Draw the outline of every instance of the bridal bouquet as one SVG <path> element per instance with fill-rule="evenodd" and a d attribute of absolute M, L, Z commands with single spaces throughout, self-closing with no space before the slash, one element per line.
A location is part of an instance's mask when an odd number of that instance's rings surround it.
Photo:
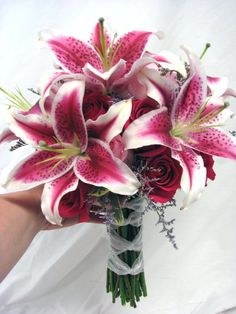
<path fill-rule="evenodd" d="M 142 220 L 144 212 L 154 209 L 158 214 L 159 222 L 171 243 L 176 247 L 173 231 L 173 220 L 165 220 L 165 209 L 176 204 L 173 198 L 177 189 L 181 189 L 186 193 L 180 209 L 185 209 L 198 199 L 204 188 L 208 179 L 215 180 L 212 155 L 236 159 L 236 139 L 233 132 L 227 132 L 221 128 L 225 121 L 233 116 L 227 101 L 229 97 L 236 97 L 236 93 L 227 86 L 227 78 L 206 76 L 201 60 L 209 45 L 199 57 L 184 46 L 183 51 L 186 57 L 184 62 L 171 52 L 165 51 L 158 53 L 147 52 L 145 48 L 150 36 L 161 37 L 161 32 L 132 31 L 119 38 L 115 35 L 111 36 L 104 25 L 104 20 L 100 19 L 87 43 L 70 36 L 58 35 L 48 32 L 41 33 L 40 40 L 54 55 L 56 66 L 37 91 L 33 90 L 38 100 L 32 105 L 18 89 L 12 93 L 1 88 L 9 100 L 8 112 L 9 128 L 3 130 L 0 136 L 1 143 L 10 142 L 11 150 L 19 149 L 26 144 L 32 147 L 32 152 L 26 159 L 22 160 L 10 171 L 4 183 L 4 187 L 16 190 L 26 190 L 44 183 L 41 204 L 42 210 L 49 223 L 61 225 L 65 219 L 78 217 L 78 222 L 101 222 L 106 224 L 109 242 L 107 276 L 107 292 L 112 292 L 112 302 L 119 298 L 122 304 L 130 303 L 133 308 L 142 296 L 147 296 L 142 249 Z"/>

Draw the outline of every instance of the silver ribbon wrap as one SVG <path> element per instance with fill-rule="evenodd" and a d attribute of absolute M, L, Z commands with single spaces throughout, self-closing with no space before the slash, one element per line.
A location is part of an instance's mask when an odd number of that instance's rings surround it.
<path fill-rule="evenodd" d="M 144 263 L 142 249 L 142 235 L 143 213 L 145 209 L 147 204 L 145 198 L 138 197 L 125 203 L 125 207 L 134 210 L 129 215 L 124 221 L 123 225 L 110 224 L 108 230 L 110 244 L 108 260 L 108 268 L 112 271 L 119 275 L 125 275 L 129 274 L 132 275 L 136 275 L 144 271 Z M 136 227 L 140 227 L 139 231 L 132 241 L 129 241 L 120 236 L 117 232 L 118 227 L 126 225 L 131 225 Z M 126 251 L 134 251 L 139 252 L 138 256 L 131 267 L 117 256 Z"/>

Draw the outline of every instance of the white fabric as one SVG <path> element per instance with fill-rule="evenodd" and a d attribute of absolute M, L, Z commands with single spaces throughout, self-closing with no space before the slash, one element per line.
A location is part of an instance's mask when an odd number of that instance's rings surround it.
<path fill-rule="evenodd" d="M 125 313 L 148 314 L 211 314 L 222 313 L 228 309 L 228 313 L 236 313 L 236 279 L 236 204 L 235 193 L 236 163 L 218 158 L 215 167 L 217 174 L 216 182 L 209 184 L 200 200 L 189 211 L 181 212 L 173 208 L 169 210 L 170 217 L 176 217 L 175 234 L 179 250 L 175 251 L 155 225 L 157 218 L 153 212 L 145 216 L 144 231 L 144 251 L 145 267 L 148 289 L 148 297 L 141 300 L 136 310 L 122 307 L 119 303 L 111 304 L 111 295 L 106 294 L 105 289 L 106 268 L 108 249 L 104 226 L 83 224 L 59 231 L 40 232 L 34 240 L 26 253 L 0 286 L 0 314 L 121 314 Z M 231 87 L 236 88 L 235 53 L 236 46 L 235 39 L 236 27 L 235 20 L 236 4 L 235 0 L 190 0 L 142 0 L 121 0 L 117 1 L 93 0 L 49 0 L 45 1 L 21 0 L 0 0 L 0 85 L 8 89 L 18 85 L 23 89 L 35 87 L 42 72 L 50 67 L 51 61 L 48 51 L 38 49 L 35 44 L 38 31 L 44 28 L 56 28 L 86 39 L 97 19 L 102 16 L 108 19 L 113 29 L 120 31 L 153 27 L 166 33 L 165 40 L 152 39 L 151 49 L 168 49 L 180 53 L 179 44 L 187 44 L 200 54 L 206 42 L 211 42 L 212 46 L 204 58 L 204 62 L 210 75 L 224 75 L 230 79 Z M 1 160 L 8 164 L 9 156 L 1 152 Z M 235 119 L 231 124 L 236 129 Z"/>

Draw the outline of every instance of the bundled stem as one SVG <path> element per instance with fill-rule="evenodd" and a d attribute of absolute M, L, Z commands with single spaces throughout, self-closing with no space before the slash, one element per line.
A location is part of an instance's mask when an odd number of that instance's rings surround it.
<path fill-rule="evenodd" d="M 107 281 L 106 285 L 107 291 L 112 293 L 112 302 L 115 303 L 116 299 L 120 298 L 122 306 L 127 304 L 125 303 L 130 303 L 130 306 L 135 308 L 137 307 L 136 302 L 138 302 L 142 296 L 147 296 L 147 292 L 144 271 L 136 275 L 127 274 L 125 275 L 120 275 L 108 268 L 107 271 Z M 141 226 L 136 227 L 130 224 L 123 226 L 117 226 L 117 234 L 125 240 L 132 241 L 140 231 Z M 128 250 L 117 256 L 131 268 L 141 252 L 142 251 L 138 251 Z M 122 209 L 124 219 L 127 218 L 133 210 L 126 208 Z"/>

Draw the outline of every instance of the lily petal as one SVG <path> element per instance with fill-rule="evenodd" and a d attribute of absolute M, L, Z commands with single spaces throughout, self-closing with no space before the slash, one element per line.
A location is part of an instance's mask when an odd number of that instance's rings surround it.
<path fill-rule="evenodd" d="M 54 132 L 49 123 L 41 116 L 35 114 L 31 114 L 25 115 L 15 113 L 11 113 L 8 117 L 11 131 L 18 137 L 22 139 L 26 143 L 38 147 L 40 141 L 44 141 L 48 144 L 54 144 L 55 142 L 54 136 Z"/>
<path fill-rule="evenodd" d="M 200 132 L 189 133 L 190 140 L 185 144 L 192 147 L 195 149 L 207 154 L 222 157 L 228 158 L 236 160 L 236 138 L 226 131 L 225 130 L 211 127 Z"/>
<path fill-rule="evenodd" d="M 14 140 L 20 139 L 8 128 L 4 129 L 0 134 L 0 144 L 10 142 Z"/>
<path fill-rule="evenodd" d="M 147 87 L 143 85 L 145 84 L 139 82 L 140 77 L 142 77 L 142 71 L 144 67 L 148 65 L 156 62 L 153 58 L 143 57 L 134 62 L 134 63 L 129 73 L 128 73 L 123 77 L 118 80 L 113 84 L 113 88 L 116 92 L 124 97 L 128 97 L 132 95 L 139 99 L 147 97 Z"/>
<path fill-rule="evenodd" d="M 175 78 L 171 74 L 164 76 L 156 69 L 148 67 L 145 67 L 142 72 L 144 76 L 146 79 L 144 84 L 147 86 L 147 95 L 151 98 L 152 98 L 158 102 L 159 102 L 160 106 L 167 106 L 168 108 L 169 104 L 175 103 L 174 102 L 175 98 L 175 94 L 178 87 L 178 85 Z"/>
<path fill-rule="evenodd" d="M 124 195 L 132 195 L 136 193 L 140 185 L 140 184 L 136 177 L 129 167 L 119 159 L 115 157 L 107 144 L 99 140 L 95 139 L 90 139 L 88 145 L 87 151 L 88 157 L 79 157 L 74 167 L 74 171 L 77 177 L 82 181 L 86 183 L 107 188 L 112 192 Z"/>
<path fill-rule="evenodd" d="M 112 64 L 116 64 L 120 59 L 122 59 L 126 61 L 126 73 L 129 72 L 134 62 L 143 54 L 144 50 L 149 38 L 153 33 L 154 32 L 138 31 L 132 31 L 134 32 L 129 32 L 122 37 L 118 39 L 114 45 L 112 50 L 113 52 L 117 50 L 117 52 L 114 59 L 114 63 Z M 110 58 L 112 57 L 111 55 Z"/>
<path fill-rule="evenodd" d="M 192 150 L 184 147 L 182 151 L 172 151 L 172 157 L 179 161 L 181 166 L 183 170 L 181 181 L 181 186 L 184 192 L 187 194 L 183 202 L 181 209 L 186 209 L 201 196 L 202 191 L 205 186 L 206 178 L 206 169 L 204 166 L 203 160 L 201 156 L 197 154 Z"/>
<path fill-rule="evenodd" d="M 64 143 L 68 143 L 73 144 L 76 135 L 79 140 L 81 149 L 84 151 L 87 145 L 87 132 L 84 118 L 82 110 L 82 103 L 84 94 L 84 90 L 85 86 L 83 81 L 70 81 L 65 83 L 59 88 L 58 92 L 53 101 L 52 108 L 52 122 L 53 128 L 57 137 L 60 141 Z"/>
<path fill-rule="evenodd" d="M 60 63 L 63 68 L 68 70 L 72 73 L 83 73 L 82 69 L 86 63 L 89 63 L 97 69 L 102 71 L 102 63 L 100 58 L 94 48 L 88 44 L 80 40 L 70 36 L 53 36 L 49 37 L 48 34 L 41 33 L 40 36 L 41 41 L 44 41 L 54 53 L 58 62 Z"/>
<path fill-rule="evenodd" d="M 83 71 L 86 77 L 90 79 L 89 81 L 91 82 L 91 80 L 95 80 L 95 84 L 99 84 L 97 83 L 99 82 L 103 84 L 105 88 L 109 89 L 113 84 L 116 80 L 120 79 L 124 73 L 125 69 L 125 61 L 123 60 L 119 60 L 119 62 L 114 66 L 112 68 L 105 72 L 101 72 L 91 65 L 92 64 L 87 63 L 83 69 Z"/>
<path fill-rule="evenodd" d="M 211 93 L 214 97 L 218 97 L 222 95 L 223 95 L 227 88 L 228 84 L 228 79 L 225 77 L 215 77 L 207 76 L 207 84 L 210 89 Z"/>
<path fill-rule="evenodd" d="M 132 103 L 131 99 L 113 104 L 105 114 L 99 116 L 96 121 L 90 119 L 86 122 L 88 133 L 90 137 L 97 138 L 108 143 L 116 136 L 121 133 L 123 128 L 131 113 L 132 107 Z"/>
<path fill-rule="evenodd" d="M 123 134 L 124 142 L 126 149 L 137 148 L 150 145 L 158 144 L 166 146 L 176 150 L 182 150 L 181 146 L 178 140 L 177 140 L 169 134 L 172 126 L 167 110 L 167 108 L 163 107 L 162 108 L 155 110 L 150 111 L 132 122 Z"/>
<path fill-rule="evenodd" d="M 206 99 L 207 93 L 207 85 L 206 76 L 204 72 L 203 68 L 198 57 L 191 53 L 185 48 L 184 49 L 188 56 L 190 64 L 190 76 L 183 85 L 180 91 L 173 107 L 173 110 L 171 114 L 172 121 L 186 122 L 186 121 L 191 119 L 197 112 Z"/>
<path fill-rule="evenodd" d="M 44 151 L 38 151 L 29 157 L 28 157 L 15 166 L 13 170 L 9 173 L 3 186 L 7 188 L 18 190 L 24 190 L 29 189 L 44 183 L 54 180 L 63 175 L 70 170 L 73 166 L 73 157 L 66 161 L 58 159 L 58 154 L 54 152 Z"/>
<path fill-rule="evenodd" d="M 188 76 L 187 75 L 186 70 L 184 64 L 179 58 L 178 56 L 177 56 L 173 53 L 169 51 L 165 51 L 165 50 L 157 54 L 154 54 L 149 52 L 145 52 L 144 57 L 150 57 L 156 60 L 162 67 L 172 71 L 175 71 L 179 73 L 184 77 Z"/>
<path fill-rule="evenodd" d="M 101 34 L 102 30 L 101 27 L 101 23 L 99 22 L 97 23 L 96 24 L 93 33 L 91 35 L 90 42 L 92 46 L 96 49 L 98 49 L 101 53 L 103 50 L 103 48 L 101 42 Z M 111 39 L 107 31 L 103 25 L 103 29 L 105 40 L 105 44 L 108 49 L 109 45 L 110 47 Z"/>
<path fill-rule="evenodd" d="M 79 181 L 78 179 L 74 174 L 72 170 L 57 179 L 52 181 L 45 184 L 42 195 L 41 200 L 41 207 L 44 214 L 46 218 L 49 222 L 53 224 L 62 225 L 62 217 L 60 216 L 59 209 L 59 205 L 61 200 L 63 196 L 72 191 L 76 190 Z"/>

